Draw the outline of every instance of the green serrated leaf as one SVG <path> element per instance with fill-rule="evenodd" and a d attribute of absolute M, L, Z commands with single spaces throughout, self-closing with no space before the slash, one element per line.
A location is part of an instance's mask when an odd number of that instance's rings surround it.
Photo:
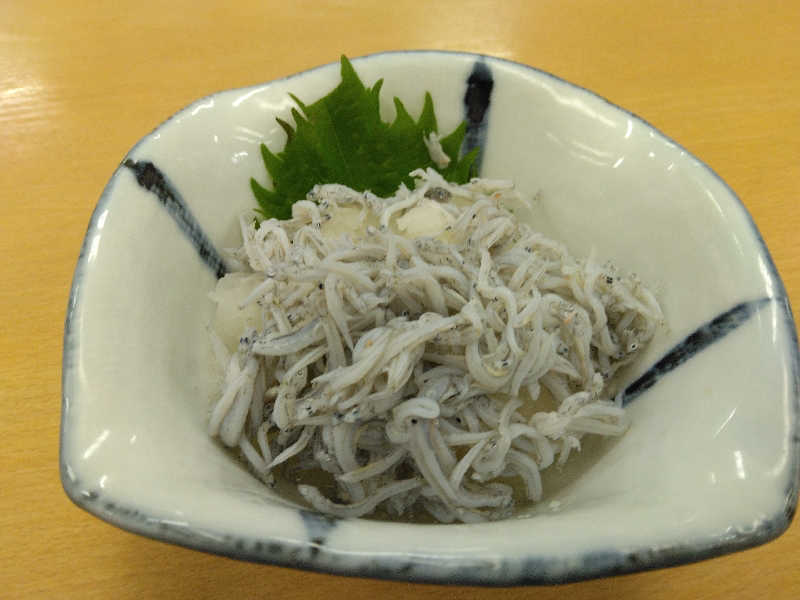
<path fill-rule="evenodd" d="M 440 142 L 445 153 L 452 158 L 458 156 L 466 133 L 466 123 L 464 120 L 455 130 L 445 137 L 441 138 Z"/>
<path fill-rule="evenodd" d="M 274 191 L 268 190 L 259 184 L 255 179 L 251 178 L 251 188 L 259 205 L 258 212 L 262 214 L 265 218 L 273 218 L 285 219 L 291 217 L 291 205 L 287 205 Z"/>
<path fill-rule="evenodd" d="M 275 118 L 278 123 L 287 134 L 287 143 L 290 143 L 294 135 L 294 130 L 291 125 L 287 122 L 279 118 Z"/>
<path fill-rule="evenodd" d="M 432 97 L 429 92 L 426 91 L 423 109 L 419 119 L 417 122 L 417 126 L 422 130 L 425 135 L 438 131 Z"/>
<path fill-rule="evenodd" d="M 264 162 L 266 169 L 270 172 L 279 170 L 281 166 L 282 159 L 271 152 L 265 144 L 261 144 L 260 148 L 263 162 Z"/>
<path fill-rule="evenodd" d="M 250 184 L 264 218 L 288 218 L 291 214 L 291 206 L 295 201 L 303 199 L 315 184 L 339 183 L 360 191 L 369 190 L 381 196 L 391 195 L 402 182 L 412 188 L 414 184 L 408 174 L 418 168 L 436 168 L 449 181 L 464 183 L 472 177 L 477 150 L 458 158 L 466 130 L 464 122 L 441 140 L 443 149 L 452 159 L 445 169 L 438 169 L 431 159 L 423 138 L 438 129 L 431 95 L 426 93 L 421 114 L 415 122 L 399 99 L 394 100 L 397 115 L 392 123 L 385 123 L 380 116 L 380 91 L 384 80 L 379 80 L 370 88 L 365 87 L 347 57 L 341 56 L 341 83 L 326 96 L 308 106 L 290 93 L 298 108 L 291 109 L 294 126 L 280 119 L 276 119 L 288 136 L 283 150 L 275 154 L 262 144 L 261 151 L 266 170 L 272 181 L 273 190 L 268 189 L 253 179 Z"/>

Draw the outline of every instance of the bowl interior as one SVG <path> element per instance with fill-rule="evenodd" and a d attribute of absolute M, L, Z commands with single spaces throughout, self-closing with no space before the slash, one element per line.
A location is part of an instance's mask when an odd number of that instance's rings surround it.
<path fill-rule="evenodd" d="M 218 93 L 191 104 L 137 144 L 127 158 L 153 164 L 189 209 L 181 216 L 123 165 L 114 173 L 92 219 L 76 272 L 65 335 L 62 470 L 66 490 L 76 502 L 107 520 L 148 535 L 234 556 L 339 572 L 466 582 L 555 581 L 690 560 L 771 539 L 787 527 L 797 497 L 797 358 L 794 326 L 780 279 L 747 212 L 729 188 L 695 157 L 635 116 L 586 91 L 537 70 L 496 59 L 456 53 L 401 53 L 380 54 L 353 61 L 365 84 L 385 77 L 382 99 L 387 116 L 392 113 L 391 96 L 399 96 L 413 116 L 419 113 L 425 89 L 433 93 L 440 130 L 449 131 L 464 118 L 463 100 L 467 79 L 480 61 L 495 83 L 484 125 L 482 177 L 511 179 L 533 200 L 517 214 L 579 254 L 608 259 L 656 289 L 668 323 L 629 376 L 631 381 L 691 334 L 737 304 L 749 307 L 727 334 L 664 375 L 630 405 L 632 428 L 614 443 L 587 443 L 584 453 L 545 487 L 546 499 L 525 518 L 483 525 L 421 526 L 359 520 L 337 521 L 318 517 L 273 494 L 206 435 L 207 410 L 219 383 L 206 332 L 214 310 L 207 295 L 217 280 L 179 220 L 194 222 L 216 249 L 238 245 L 237 215 L 253 206 L 249 177 L 265 180 L 258 144 L 280 150 L 285 136 L 273 117 L 291 118 L 289 92 L 313 102 L 339 83 L 336 63 L 261 86 Z"/>

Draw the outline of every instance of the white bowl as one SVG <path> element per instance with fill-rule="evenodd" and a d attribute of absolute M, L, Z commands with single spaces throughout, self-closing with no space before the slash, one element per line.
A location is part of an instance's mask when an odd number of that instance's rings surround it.
<path fill-rule="evenodd" d="M 366 84 L 385 77 L 382 102 L 390 115 L 392 95 L 400 96 L 412 114 L 418 114 L 425 89 L 433 94 L 441 129 L 449 131 L 465 117 L 465 92 L 471 87 L 470 135 L 484 146 L 481 176 L 514 179 L 519 189 L 539 196 L 528 217 L 542 231 L 565 242 L 574 253 L 609 258 L 656 288 L 668 322 L 632 374 L 648 374 L 630 389 L 632 428 L 621 440 L 585 452 L 526 518 L 476 525 L 420 525 L 326 518 L 275 496 L 206 434 L 207 407 L 217 385 L 206 332 L 213 310 L 207 295 L 216 282 L 215 249 L 237 245 L 237 214 L 254 206 L 248 179 L 265 177 L 257 145 L 280 149 L 285 136 L 273 117 L 289 118 L 289 91 L 310 102 L 330 91 L 340 80 L 336 63 L 263 85 L 218 93 L 193 103 L 142 139 L 112 176 L 93 215 L 76 268 L 64 338 L 61 468 L 64 489 L 76 504 L 110 523 L 144 535 L 231 557 L 336 573 L 425 581 L 489 584 L 552 583 L 685 563 L 763 543 L 783 533 L 794 514 L 798 487 L 798 352 L 794 325 L 785 291 L 761 237 L 739 199 L 706 165 L 641 119 L 585 90 L 530 67 L 484 56 L 439 52 L 396 52 L 355 59 L 354 66 Z"/>

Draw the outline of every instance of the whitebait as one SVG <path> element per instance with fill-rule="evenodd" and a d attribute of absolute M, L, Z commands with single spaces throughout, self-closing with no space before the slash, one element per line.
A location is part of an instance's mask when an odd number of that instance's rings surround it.
<path fill-rule="evenodd" d="M 273 468 L 283 463 L 328 476 L 324 486 L 298 485 L 299 494 L 318 511 L 345 518 L 366 516 L 379 508 L 397 519 L 425 511 L 441 522 L 477 522 L 508 517 L 513 511 L 516 495 L 507 478 L 517 478 L 528 501 L 537 502 L 543 494 L 540 470 L 563 463 L 585 434 L 617 436 L 629 426 L 625 411 L 614 401 L 613 378 L 650 340 L 663 317 L 654 296 L 635 277 L 619 275 L 613 267 L 573 258 L 562 245 L 517 222 L 503 204 L 519 198 L 510 182 L 477 179 L 465 185 L 448 184 L 434 170 L 416 171 L 416 189 L 401 187 L 394 197 L 382 199 L 337 185 L 317 185 L 306 200 L 295 203 L 291 220 L 240 220 L 244 246 L 232 252 L 232 262 L 250 267 L 245 276 L 253 283 L 234 300 L 259 321 L 253 329 L 246 329 L 230 358 L 212 333 L 216 355 L 228 366 L 222 388 L 210 412 L 209 433 L 239 452 L 263 481 L 273 481 Z M 235 301 L 219 293 L 218 302 Z"/>

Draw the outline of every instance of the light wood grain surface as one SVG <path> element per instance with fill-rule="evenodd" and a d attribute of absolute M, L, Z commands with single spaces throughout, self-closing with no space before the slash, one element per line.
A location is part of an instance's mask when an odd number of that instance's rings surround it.
<path fill-rule="evenodd" d="M 109 526 L 73 506 L 62 491 L 58 476 L 61 338 L 69 287 L 80 244 L 97 198 L 118 162 L 139 138 L 188 102 L 215 91 L 265 81 L 337 59 L 390 49 L 427 48 L 476 51 L 531 64 L 593 90 L 644 117 L 707 162 L 732 186 L 751 212 L 770 249 L 795 307 L 800 306 L 800 212 L 800 5 L 796 2 L 545 1 L 401 0 L 335 2 L 239 0 L 223 5 L 206 1 L 62 2 L 0 1 L 0 379 L 0 598 L 408 598 L 648 598 L 800 598 L 800 522 L 796 522 L 780 539 L 759 548 L 689 566 L 549 588 L 485 589 L 418 585 L 346 578 L 236 562 L 144 539 Z"/>

